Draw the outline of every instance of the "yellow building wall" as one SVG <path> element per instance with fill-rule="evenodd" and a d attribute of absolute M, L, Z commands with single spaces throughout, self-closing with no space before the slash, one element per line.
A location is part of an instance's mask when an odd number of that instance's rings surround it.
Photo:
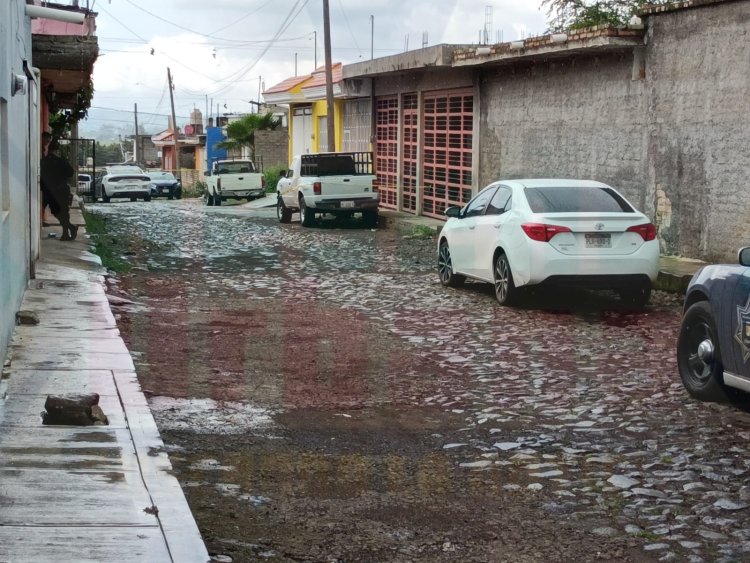
<path fill-rule="evenodd" d="M 313 125 L 314 137 L 312 146 L 314 152 L 319 152 L 326 151 L 328 147 L 321 147 L 319 143 L 320 136 L 319 123 L 319 118 L 327 115 L 327 104 L 326 100 L 314 101 L 312 107 Z M 344 105 L 343 100 L 338 100 L 334 99 L 334 120 L 335 142 L 334 151 L 342 151 L 343 126 L 343 113 Z"/>

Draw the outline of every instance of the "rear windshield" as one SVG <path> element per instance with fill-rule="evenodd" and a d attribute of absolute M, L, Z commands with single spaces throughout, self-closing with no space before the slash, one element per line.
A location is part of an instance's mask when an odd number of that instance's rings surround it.
<path fill-rule="evenodd" d="M 536 213 L 596 212 L 619 212 L 634 213 L 635 211 L 620 195 L 610 188 L 602 188 L 578 186 L 572 187 L 551 187 L 525 188 L 525 194 L 532 211 Z"/>
<path fill-rule="evenodd" d="M 255 168 L 253 163 L 248 161 L 244 161 L 240 162 L 224 162 L 218 163 L 218 170 L 219 174 L 253 173 L 255 172 Z"/>
<path fill-rule="evenodd" d="M 356 169 L 354 160 L 351 155 L 335 155 L 331 156 L 323 155 L 319 155 L 317 161 L 317 176 L 323 176 L 346 175 L 352 175 L 356 174 Z"/>

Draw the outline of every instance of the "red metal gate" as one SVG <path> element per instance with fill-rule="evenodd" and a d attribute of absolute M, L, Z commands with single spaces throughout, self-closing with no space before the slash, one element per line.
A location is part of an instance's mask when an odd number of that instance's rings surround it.
<path fill-rule="evenodd" d="M 464 205 L 472 197 L 473 94 L 471 90 L 455 90 L 453 91 L 432 92 L 424 94 L 424 160 L 423 164 L 424 182 L 423 214 L 431 217 L 444 218 L 443 211 L 450 205 Z"/>
<path fill-rule="evenodd" d="M 402 207 L 404 211 L 416 213 L 417 208 L 416 201 L 418 154 L 418 121 L 419 117 L 418 104 L 418 93 L 405 94 L 403 98 L 402 119 Z"/>
<path fill-rule="evenodd" d="M 397 209 L 398 157 L 398 96 L 389 96 L 376 98 L 375 133 L 375 169 L 380 197 L 380 206 L 388 208 Z"/>

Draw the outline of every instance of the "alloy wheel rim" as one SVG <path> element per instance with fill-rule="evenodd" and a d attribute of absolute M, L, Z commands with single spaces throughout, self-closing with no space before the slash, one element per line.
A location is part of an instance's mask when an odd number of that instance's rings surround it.
<path fill-rule="evenodd" d="M 438 265 L 440 278 L 443 283 L 447 283 L 452 273 L 452 263 L 448 246 L 444 244 L 440 248 L 439 258 Z"/>
<path fill-rule="evenodd" d="M 696 383 L 703 384 L 711 377 L 715 360 L 715 352 L 708 356 L 704 356 L 699 352 L 702 346 L 705 348 L 710 347 L 714 352 L 715 348 L 708 325 L 704 322 L 700 322 L 691 327 L 688 334 L 689 348 L 688 363 L 690 376 Z"/>
<path fill-rule="evenodd" d="M 498 301 L 504 302 L 507 297 L 508 289 L 508 270 L 506 261 L 498 257 L 495 270 L 495 290 Z"/>

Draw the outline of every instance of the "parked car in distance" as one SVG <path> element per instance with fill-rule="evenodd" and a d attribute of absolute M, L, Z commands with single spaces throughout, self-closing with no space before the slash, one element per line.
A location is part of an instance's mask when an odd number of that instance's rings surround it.
<path fill-rule="evenodd" d="M 683 314 L 677 344 L 677 357 L 680 376 L 688 393 L 695 398 L 707 401 L 725 401 L 729 387 L 750 393 L 750 287 L 750 247 L 744 247 L 738 251 L 738 264 L 722 264 L 703 266 L 692 278 L 687 289 L 683 309 Z"/>
<path fill-rule="evenodd" d="M 101 199 L 105 204 L 113 198 L 128 198 L 132 201 L 142 198 L 145 202 L 151 200 L 150 184 L 151 180 L 137 165 L 124 163 L 108 165 L 100 169 L 95 182 L 95 192 L 94 197 L 95 201 Z"/>
<path fill-rule="evenodd" d="M 90 194 L 92 183 L 92 178 L 90 174 L 78 174 L 77 179 L 77 195 Z"/>
<path fill-rule="evenodd" d="M 151 197 L 166 197 L 170 200 L 175 199 L 181 199 L 182 195 L 182 190 L 181 181 L 175 177 L 172 173 L 164 171 L 147 171 L 146 173 L 151 181 L 150 186 Z"/>
<path fill-rule="evenodd" d="M 305 227 L 314 226 L 316 214 L 328 214 L 350 218 L 355 213 L 361 213 L 365 226 L 371 228 L 377 226 L 378 218 L 379 193 L 375 185 L 375 177 L 372 170 L 372 152 L 349 152 L 335 153 L 300 154 L 294 157 L 288 170 L 277 183 L 277 216 L 280 222 L 285 223 L 291 222 L 292 213 L 299 212 L 301 224 Z"/>
<path fill-rule="evenodd" d="M 249 159 L 237 159 L 235 160 L 217 160 L 212 163 L 210 169 L 206 171 L 206 189 L 203 196 L 204 204 L 211 206 L 219 206 L 228 199 L 244 199 L 248 201 L 265 196 L 265 175 L 257 169 L 255 163 Z"/>
<path fill-rule="evenodd" d="M 500 304 L 512 304 L 524 289 L 536 286 L 568 286 L 616 290 L 626 303 L 639 307 L 647 304 L 659 267 L 659 246 L 654 225 L 611 186 L 596 181 L 561 179 L 520 179 L 494 182 L 481 191 L 464 208 L 450 207 L 444 213 L 449 217 L 438 238 L 438 268 L 441 284 L 448 286 L 459 286 L 467 277 L 494 284 L 496 298 Z"/>

